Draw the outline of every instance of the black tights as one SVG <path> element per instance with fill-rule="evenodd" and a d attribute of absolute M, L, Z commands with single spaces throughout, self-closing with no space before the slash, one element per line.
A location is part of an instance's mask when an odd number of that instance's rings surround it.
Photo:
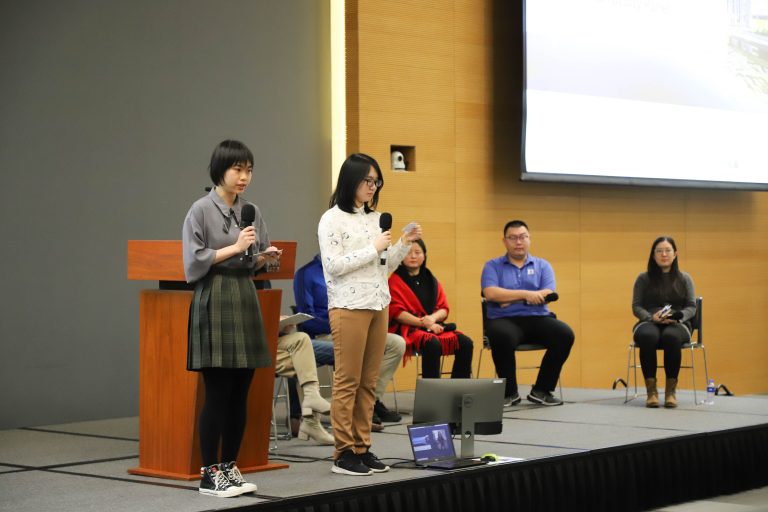
<path fill-rule="evenodd" d="M 677 379 L 679 372 L 682 358 L 681 351 L 681 346 L 690 340 L 690 335 L 684 326 L 677 324 L 666 325 L 646 322 L 638 326 L 634 333 L 634 341 L 639 348 L 642 371 L 644 378 L 655 378 L 657 367 L 657 349 L 664 349 L 664 367 L 666 377 Z"/>
<path fill-rule="evenodd" d="M 205 402 L 200 414 L 199 423 L 200 442 L 203 466 L 208 466 L 221 462 L 236 461 L 245 428 L 247 409 L 247 397 L 254 370 L 249 369 L 207 368 L 202 370 L 205 387 Z M 221 459 L 217 454 L 221 443 Z"/>
<path fill-rule="evenodd" d="M 457 333 L 459 345 L 457 349 L 454 353 L 454 362 L 451 374 L 451 378 L 471 378 L 471 365 L 473 353 L 473 343 L 470 338 L 462 334 Z M 422 362 L 422 376 L 425 378 L 440 378 L 440 367 L 442 352 L 442 346 L 440 342 L 436 337 L 432 337 L 430 340 L 422 344 L 421 350 Z"/>

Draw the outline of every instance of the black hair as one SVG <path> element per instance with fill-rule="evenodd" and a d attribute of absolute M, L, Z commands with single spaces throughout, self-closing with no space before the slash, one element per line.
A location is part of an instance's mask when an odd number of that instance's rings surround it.
<path fill-rule="evenodd" d="M 354 213 L 356 193 L 359 186 L 368 176 L 371 167 L 373 167 L 378 175 L 377 179 L 381 181 L 382 185 L 377 188 L 370 202 L 363 205 L 365 213 L 370 213 L 376 208 L 383 183 L 383 175 L 379 166 L 376 160 L 368 155 L 360 153 L 356 153 L 349 156 L 344 162 L 341 167 L 336 187 L 329 201 L 329 208 L 338 205 L 341 210 L 350 213 Z"/>
<path fill-rule="evenodd" d="M 664 273 L 654 258 L 656 247 L 663 242 L 668 242 L 672 247 L 676 256 L 677 250 L 676 244 L 673 238 L 669 236 L 659 236 L 653 243 L 650 252 L 647 267 L 647 272 L 650 284 L 649 288 L 661 298 L 666 298 L 667 302 L 675 298 L 680 298 L 684 296 L 684 285 L 682 277 L 679 270 L 678 260 L 677 256 L 673 260 L 671 266 L 669 273 L 669 280 L 664 279 Z"/>
<path fill-rule="evenodd" d="M 526 230 L 530 231 L 527 224 L 524 221 L 520 220 L 514 220 L 507 222 L 504 228 L 503 232 L 503 236 L 506 236 L 506 233 L 509 228 L 513 228 L 522 227 L 526 228 Z"/>
<path fill-rule="evenodd" d="M 253 165 L 254 159 L 252 152 L 244 143 L 234 140 L 224 140 L 215 147 L 211 157 L 209 168 L 210 178 L 214 185 L 220 185 L 223 181 L 225 172 L 236 164 Z"/>
<path fill-rule="evenodd" d="M 422 264 L 422 267 L 426 267 L 427 261 L 427 250 L 425 244 L 422 239 L 417 239 L 413 241 L 418 244 L 422 250 L 424 254 L 424 260 Z"/>

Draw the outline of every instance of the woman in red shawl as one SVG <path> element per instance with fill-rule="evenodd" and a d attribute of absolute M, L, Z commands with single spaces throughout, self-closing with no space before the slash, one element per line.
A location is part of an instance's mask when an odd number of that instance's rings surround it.
<path fill-rule="evenodd" d="M 470 378 L 473 343 L 471 339 L 456 329 L 455 324 L 444 324 L 450 310 L 442 287 L 426 266 L 426 247 L 421 239 L 412 243 L 410 252 L 389 279 L 391 302 L 389 308 L 390 327 L 388 331 L 401 335 L 406 341 L 406 358 L 417 352 L 422 356 L 422 377 L 427 378 L 440 378 L 440 356 L 453 354 L 455 358 L 451 378 Z"/>

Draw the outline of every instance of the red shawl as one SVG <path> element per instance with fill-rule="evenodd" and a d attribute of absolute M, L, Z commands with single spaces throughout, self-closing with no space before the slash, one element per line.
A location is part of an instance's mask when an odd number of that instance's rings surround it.
<path fill-rule="evenodd" d="M 458 347 L 458 331 L 444 332 L 438 335 L 424 330 L 418 327 L 400 323 L 396 319 L 401 312 L 407 312 L 419 317 L 434 313 L 425 311 L 423 306 L 409 286 L 394 272 L 388 280 L 391 297 L 391 302 L 389 306 L 389 332 L 398 334 L 406 340 L 406 352 L 404 358 L 404 362 L 412 356 L 414 351 L 420 352 L 423 343 L 435 337 L 441 342 L 443 355 L 453 354 Z M 434 281 L 437 287 L 437 298 L 435 310 L 443 309 L 450 311 L 445 294 L 439 282 L 435 279 Z"/>

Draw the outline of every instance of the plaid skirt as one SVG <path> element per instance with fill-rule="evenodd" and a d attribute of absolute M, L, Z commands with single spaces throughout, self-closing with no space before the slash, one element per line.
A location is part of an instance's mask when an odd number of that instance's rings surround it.
<path fill-rule="evenodd" d="M 190 308 L 188 330 L 188 353 L 187 370 L 196 371 L 206 368 L 247 368 L 252 369 L 271 366 L 271 360 L 263 325 L 257 293 L 249 272 L 230 272 L 213 270 L 196 284 L 194 295 Z"/>

